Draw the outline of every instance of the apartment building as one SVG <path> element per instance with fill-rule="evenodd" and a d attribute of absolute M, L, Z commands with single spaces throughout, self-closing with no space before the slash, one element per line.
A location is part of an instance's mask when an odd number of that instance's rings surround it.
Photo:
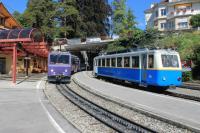
<path fill-rule="evenodd" d="M 192 29 L 190 22 L 191 16 L 198 14 L 200 14 L 200 0 L 163 0 L 159 3 L 152 4 L 150 8 L 146 10 L 145 11 L 146 28 L 155 28 L 159 30 L 160 31 L 171 31 L 188 30 Z"/>

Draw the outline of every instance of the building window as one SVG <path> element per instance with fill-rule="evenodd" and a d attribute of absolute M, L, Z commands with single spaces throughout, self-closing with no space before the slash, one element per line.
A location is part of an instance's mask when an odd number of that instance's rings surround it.
<path fill-rule="evenodd" d="M 158 17 L 158 11 L 155 12 L 156 17 Z"/>
<path fill-rule="evenodd" d="M 5 18 L 0 17 L 0 25 L 5 25 Z"/>
<path fill-rule="evenodd" d="M 169 21 L 167 24 L 167 28 L 170 30 L 175 28 L 175 24 L 174 21 Z"/>
<path fill-rule="evenodd" d="M 191 6 L 186 6 L 187 11 L 188 10 L 191 10 Z"/>
<path fill-rule="evenodd" d="M 167 12 L 166 9 L 161 9 L 161 16 L 166 16 Z"/>
<path fill-rule="evenodd" d="M 166 27 L 166 23 L 160 23 L 160 25 L 161 29 L 165 29 Z"/>
<path fill-rule="evenodd" d="M 183 29 L 188 28 L 188 22 L 179 22 L 178 25 L 180 29 Z"/>

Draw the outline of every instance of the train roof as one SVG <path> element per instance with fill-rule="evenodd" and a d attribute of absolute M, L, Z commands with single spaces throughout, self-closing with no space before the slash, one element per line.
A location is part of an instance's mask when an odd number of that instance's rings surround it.
<path fill-rule="evenodd" d="M 178 54 L 178 52 L 174 50 L 170 49 L 136 49 L 138 50 L 134 50 L 130 51 L 132 50 L 123 53 L 119 53 L 115 52 L 114 54 L 114 52 L 106 54 L 107 53 L 98 56 L 94 58 L 109 57 L 118 56 L 131 55 L 135 54 L 150 53 L 163 53 L 167 54 L 165 53 L 172 54 Z"/>
<path fill-rule="evenodd" d="M 72 54 L 69 52 L 57 51 L 53 51 L 48 54 Z"/>

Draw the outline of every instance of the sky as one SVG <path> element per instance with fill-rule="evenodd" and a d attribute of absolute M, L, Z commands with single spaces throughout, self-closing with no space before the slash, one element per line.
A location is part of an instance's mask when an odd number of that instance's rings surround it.
<path fill-rule="evenodd" d="M 149 8 L 152 2 L 153 3 L 161 1 L 159 0 L 127 0 L 127 4 L 126 2 L 127 7 L 132 9 L 135 16 L 136 16 L 136 20 L 138 23 L 138 27 L 141 29 L 145 29 L 145 23 L 144 10 Z M 28 0 L 0 0 L 2 2 L 3 2 L 7 9 L 8 9 L 12 14 L 15 10 L 20 12 L 21 13 L 26 9 L 26 5 Z M 112 2 L 112 0 L 109 0 L 109 2 Z"/>

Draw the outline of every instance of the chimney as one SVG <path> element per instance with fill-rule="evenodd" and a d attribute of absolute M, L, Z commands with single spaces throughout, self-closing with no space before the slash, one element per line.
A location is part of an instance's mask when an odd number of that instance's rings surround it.
<path fill-rule="evenodd" d="M 154 2 L 153 5 L 152 3 L 150 7 L 153 8 L 155 6 Z"/>

